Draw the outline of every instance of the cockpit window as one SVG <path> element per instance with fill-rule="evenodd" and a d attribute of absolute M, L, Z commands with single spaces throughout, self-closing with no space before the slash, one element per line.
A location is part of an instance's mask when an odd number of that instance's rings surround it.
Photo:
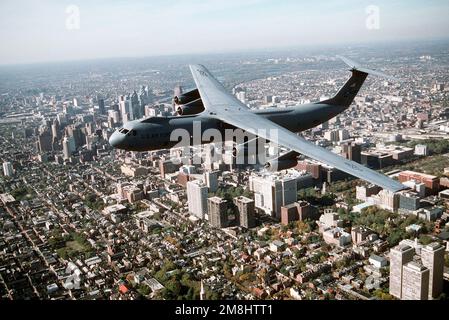
<path fill-rule="evenodd" d="M 137 135 L 137 131 L 135 130 L 131 130 L 133 136 L 136 136 Z"/>
<path fill-rule="evenodd" d="M 122 128 L 123 129 L 119 130 L 119 132 L 126 135 L 129 131 L 128 129 Z"/>

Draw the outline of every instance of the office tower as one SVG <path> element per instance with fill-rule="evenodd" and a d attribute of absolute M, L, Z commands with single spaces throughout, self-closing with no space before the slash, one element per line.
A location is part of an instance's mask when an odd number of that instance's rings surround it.
<path fill-rule="evenodd" d="M 38 148 L 41 153 L 52 151 L 52 136 L 49 130 L 46 130 L 39 134 L 38 139 Z"/>
<path fill-rule="evenodd" d="M 402 300 L 427 300 L 429 295 L 429 269 L 425 267 L 419 263 L 415 262 L 408 262 L 403 268 L 402 291 Z"/>
<path fill-rule="evenodd" d="M 57 120 L 60 126 L 61 125 L 66 124 L 67 122 L 67 118 L 65 114 L 63 113 L 59 113 L 57 116 Z"/>
<path fill-rule="evenodd" d="M 403 266 L 412 260 L 415 252 L 413 248 L 407 245 L 399 245 L 390 250 L 390 279 L 389 290 L 390 294 L 400 299 L 402 298 L 402 288 Z"/>
<path fill-rule="evenodd" d="M 78 99 L 77 98 L 73 98 L 73 105 L 77 107 L 78 105 Z"/>
<path fill-rule="evenodd" d="M 209 192 L 216 192 L 218 188 L 218 179 L 219 171 L 209 171 L 204 173 L 204 179 L 206 184 L 209 189 Z"/>
<path fill-rule="evenodd" d="M 79 127 L 74 125 L 71 125 L 67 127 L 67 136 L 73 138 L 75 143 L 75 148 L 79 148 L 83 146 L 85 143 L 85 136 Z"/>
<path fill-rule="evenodd" d="M 329 141 L 334 142 L 340 141 L 339 140 L 339 132 L 336 130 L 332 130 L 330 131 L 326 131 L 324 134 L 324 138 Z"/>
<path fill-rule="evenodd" d="M 117 124 L 120 123 L 120 113 L 117 111 L 112 111 L 111 115 L 110 115 L 112 119 L 113 123 L 113 124 Z"/>
<path fill-rule="evenodd" d="M 342 156 L 348 159 L 356 162 L 361 163 L 361 145 L 353 143 L 346 143 L 342 145 Z"/>
<path fill-rule="evenodd" d="M 131 115 L 130 120 L 135 120 L 141 118 L 143 114 L 143 112 L 140 112 L 140 106 L 139 97 L 136 91 L 135 90 L 131 96 L 131 111 L 132 117 Z"/>
<path fill-rule="evenodd" d="M 422 264 L 429 269 L 429 299 L 438 298 L 441 294 L 443 290 L 443 285 L 444 281 L 443 277 L 444 269 L 444 261 L 445 247 L 437 243 L 432 243 L 422 248 L 421 253 Z"/>
<path fill-rule="evenodd" d="M 72 153 L 76 151 L 76 148 L 74 138 L 69 136 L 65 136 L 62 143 L 63 147 L 63 155 L 65 160 L 69 159 L 72 154 Z"/>
<path fill-rule="evenodd" d="M 14 173 L 12 164 L 9 162 L 4 162 L 3 165 L 3 172 L 5 176 L 11 177 Z"/>
<path fill-rule="evenodd" d="M 248 229 L 251 228 L 255 227 L 255 204 L 254 200 L 248 198 L 243 196 L 239 196 L 241 197 L 234 198 L 234 203 L 237 207 L 239 212 L 239 220 L 240 226 L 241 226 Z"/>
<path fill-rule="evenodd" d="M 276 176 L 268 176 L 264 177 L 260 176 L 251 176 L 249 180 L 250 190 L 255 193 L 255 206 L 260 209 L 262 209 L 266 213 L 280 220 L 281 216 L 281 207 L 295 202 L 297 198 L 297 181 L 296 177 L 286 177 L 280 178 Z"/>
<path fill-rule="evenodd" d="M 98 99 L 99 113 L 102 115 L 106 114 L 105 105 L 104 99 L 100 99 L 102 98 Z"/>
<path fill-rule="evenodd" d="M 145 86 L 145 92 L 149 103 L 151 101 L 152 95 L 152 91 L 149 86 Z"/>
<path fill-rule="evenodd" d="M 57 139 L 59 139 L 59 124 L 56 118 L 53 121 L 51 128 L 53 141 Z"/>
<path fill-rule="evenodd" d="M 212 226 L 218 228 L 223 228 L 227 226 L 228 225 L 227 208 L 227 201 L 219 197 L 212 197 L 208 199 L 208 209 L 209 221 Z"/>
<path fill-rule="evenodd" d="M 342 130 L 339 130 L 339 141 L 341 141 L 348 140 L 350 137 L 348 130 L 344 129 L 340 129 Z"/>
<path fill-rule="evenodd" d="M 207 211 L 207 204 L 208 188 L 199 181 L 195 180 L 196 181 L 191 181 L 187 183 L 187 195 L 189 212 L 199 218 L 203 220 Z"/>

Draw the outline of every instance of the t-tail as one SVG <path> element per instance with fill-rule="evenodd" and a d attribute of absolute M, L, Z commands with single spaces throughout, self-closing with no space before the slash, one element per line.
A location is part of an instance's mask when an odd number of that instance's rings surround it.
<path fill-rule="evenodd" d="M 359 64 L 347 58 L 341 56 L 337 56 L 342 60 L 349 66 L 351 67 L 352 76 L 344 85 L 333 98 L 318 103 L 323 104 L 333 105 L 346 108 L 350 106 L 354 99 L 357 95 L 361 87 L 364 83 L 368 75 L 369 74 L 380 77 L 393 81 L 397 82 L 401 80 L 385 74 L 381 72 L 363 67 Z"/>

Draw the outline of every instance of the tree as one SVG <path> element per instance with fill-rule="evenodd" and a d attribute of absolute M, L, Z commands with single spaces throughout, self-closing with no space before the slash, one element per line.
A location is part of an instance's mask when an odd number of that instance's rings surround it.
<path fill-rule="evenodd" d="M 174 279 L 171 279 L 167 281 L 165 287 L 174 295 L 172 296 L 178 297 L 181 291 L 181 285 L 178 281 Z"/>

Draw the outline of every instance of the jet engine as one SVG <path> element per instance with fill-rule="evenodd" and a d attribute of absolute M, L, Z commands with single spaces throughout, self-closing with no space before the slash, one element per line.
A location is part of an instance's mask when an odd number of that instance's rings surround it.
<path fill-rule="evenodd" d="M 264 166 L 267 171 L 273 172 L 285 170 L 295 167 L 298 163 L 298 159 L 299 153 L 298 153 L 294 151 L 290 151 L 280 156 L 265 163 L 265 166 Z"/>
<path fill-rule="evenodd" d="M 180 115 L 194 115 L 203 112 L 205 109 L 201 99 L 198 99 L 183 105 L 178 105 L 176 110 L 179 116 Z"/>
<path fill-rule="evenodd" d="M 205 109 L 201 99 L 200 92 L 199 94 L 198 88 L 194 90 L 190 91 L 174 97 L 173 101 L 176 108 L 176 112 L 180 115 L 194 115 L 203 112 Z"/>

